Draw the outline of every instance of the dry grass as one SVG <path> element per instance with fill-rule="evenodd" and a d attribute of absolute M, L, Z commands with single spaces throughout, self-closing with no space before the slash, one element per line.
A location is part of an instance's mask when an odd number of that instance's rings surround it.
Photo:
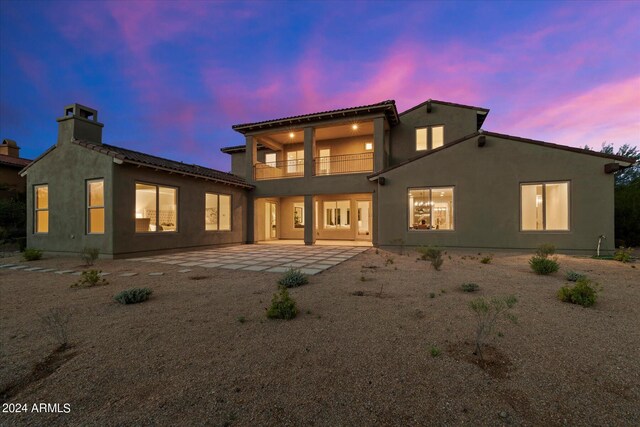
<path fill-rule="evenodd" d="M 292 321 L 267 321 L 264 313 L 276 288 L 277 274 L 193 268 L 192 275 L 212 276 L 207 280 L 193 280 L 171 265 L 98 260 L 96 266 L 110 273 L 164 271 L 165 276 L 109 276 L 109 285 L 77 291 L 68 288 L 76 277 L 0 270 L 0 391 L 16 383 L 23 384 L 10 402 L 70 402 L 71 414 L 3 414 L 3 424 L 116 424 L 359 425 L 496 425 L 509 423 L 531 425 L 640 425 L 640 327 L 640 270 L 618 262 L 559 256 L 560 273 L 540 277 L 529 271 L 528 254 L 495 253 L 491 264 L 482 264 L 462 251 L 448 251 L 441 271 L 435 271 L 413 251 L 402 255 L 371 250 L 310 279 L 309 285 L 289 290 L 301 313 Z M 472 354 L 475 325 L 467 303 L 477 296 L 490 296 L 513 294 L 519 301 L 513 311 L 520 321 L 496 330 L 481 364 Z M 38 315 L 54 307 L 65 307 L 71 314 L 69 339 L 74 357 L 60 357 L 44 375 L 34 376 L 33 371 L 57 351 L 40 326 Z M 555 293 L 564 283 L 565 270 L 581 271 L 604 286 L 596 306 L 586 309 L 557 301 Z M 153 297 L 144 304 L 123 307 L 112 300 L 114 294 L 132 286 L 153 288 Z M 32 265 L 78 268 L 77 259 L 42 259 Z M 460 291 L 461 283 L 476 282 L 481 290 L 474 295 Z M 442 351 L 432 358 L 432 347 Z"/>

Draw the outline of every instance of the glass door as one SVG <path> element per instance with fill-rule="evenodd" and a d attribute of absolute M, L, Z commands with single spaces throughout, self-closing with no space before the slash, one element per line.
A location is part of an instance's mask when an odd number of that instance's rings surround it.
<path fill-rule="evenodd" d="M 357 238 L 365 240 L 371 240 L 371 201 L 357 201 Z"/>
<path fill-rule="evenodd" d="M 272 202 L 265 202 L 265 240 L 277 239 L 277 207 L 276 203 Z"/>

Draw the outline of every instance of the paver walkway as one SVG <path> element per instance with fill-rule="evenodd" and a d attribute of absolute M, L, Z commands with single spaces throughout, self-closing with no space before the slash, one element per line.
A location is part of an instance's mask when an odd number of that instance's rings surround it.
<path fill-rule="evenodd" d="M 313 275 L 339 264 L 367 250 L 368 247 L 322 246 L 288 246 L 258 245 L 242 245 L 228 247 L 166 255 L 145 257 L 129 259 L 129 261 L 140 262 L 160 263 L 188 267 L 215 268 L 282 273 L 291 268 L 297 268 L 306 274 Z"/>

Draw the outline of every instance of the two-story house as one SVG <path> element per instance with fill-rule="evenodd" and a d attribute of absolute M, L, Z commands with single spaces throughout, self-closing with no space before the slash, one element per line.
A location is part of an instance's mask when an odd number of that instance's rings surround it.
<path fill-rule="evenodd" d="M 603 249 L 612 251 L 614 222 L 613 173 L 634 163 L 633 159 L 480 130 L 490 110 L 483 108 L 430 100 L 399 114 L 394 101 L 232 126 L 245 137 L 245 144 L 221 149 L 231 155 L 232 174 L 102 143 L 102 123 L 97 121 L 97 111 L 79 104 L 69 105 L 59 120 L 58 142 L 20 172 L 27 177 L 28 246 L 55 253 L 77 253 L 88 247 L 96 247 L 104 257 L 127 257 L 146 253 L 192 249 L 216 245 L 278 241 L 310 244 L 341 240 L 381 246 L 408 245 L 437 245 L 442 247 L 528 249 L 550 242 L 563 251 L 593 252 L 601 235 L 607 235 Z"/>

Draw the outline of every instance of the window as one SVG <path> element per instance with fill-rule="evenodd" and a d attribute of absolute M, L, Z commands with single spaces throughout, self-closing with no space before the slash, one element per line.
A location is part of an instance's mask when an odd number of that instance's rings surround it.
<path fill-rule="evenodd" d="M 293 210 L 294 228 L 304 228 L 304 203 L 293 203 Z"/>
<path fill-rule="evenodd" d="M 276 153 L 268 153 L 266 154 L 265 155 L 265 164 L 268 166 L 272 167 L 276 167 Z"/>
<path fill-rule="evenodd" d="M 103 234 L 105 230 L 105 220 L 104 197 L 104 180 L 101 179 L 97 180 L 93 180 L 87 181 L 87 232 L 90 234 Z"/>
<path fill-rule="evenodd" d="M 135 219 L 136 225 L 136 232 L 155 232 L 159 231 L 164 232 L 177 231 L 177 188 L 166 187 L 149 184 L 136 183 Z"/>
<path fill-rule="evenodd" d="M 227 195 L 210 193 L 205 193 L 205 230 L 210 231 L 227 231 L 231 230 L 231 196 Z"/>
<path fill-rule="evenodd" d="M 303 173 L 304 169 L 304 150 L 299 150 L 297 151 L 293 151 L 287 152 L 287 173 L 294 174 L 299 173 Z"/>
<path fill-rule="evenodd" d="M 416 129 L 416 151 L 422 151 L 430 149 L 434 149 L 440 147 L 444 144 L 444 126 L 440 125 L 441 126 L 434 126 Z"/>
<path fill-rule="evenodd" d="M 49 218 L 48 195 L 48 185 L 39 185 L 34 187 L 35 209 L 35 233 L 48 233 L 49 229 Z"/>
<path fill-rule="evenodd" d="M 320 149 L 319 152 L 319 174 L 330 174 L 331 167 L 330 149 Z"/>
<path fill-rule="evenodd" d="M 454 187 L 446 187 L 444 188 L 430 188 L 410 189 L 408 194 L 409 202 L 409 230 L 454 230 L 454 203 L 453 199 Z"/>
<path fill-rule="evenodd" d="M 344 201 L 329 201 L 323 203 L 325 212 L 324 223 L 324 228 L 327 229 L 346 228 L 350 228 L 350 200 Z"/>
<path fill-rule="evenodd" d="M 554 183 L 526 184 L 521 184 L 521 229 L 524 231 L 533 231 L 537 230 L 548 231 L 569 231 L 569 182 L 556 182 Z"/>
<path fill-rule="evenodd" d="M 366 142 L 365 145 L 365 151 L 369 151 L 373 150 L 373 143 L 371 142 Z"/>

